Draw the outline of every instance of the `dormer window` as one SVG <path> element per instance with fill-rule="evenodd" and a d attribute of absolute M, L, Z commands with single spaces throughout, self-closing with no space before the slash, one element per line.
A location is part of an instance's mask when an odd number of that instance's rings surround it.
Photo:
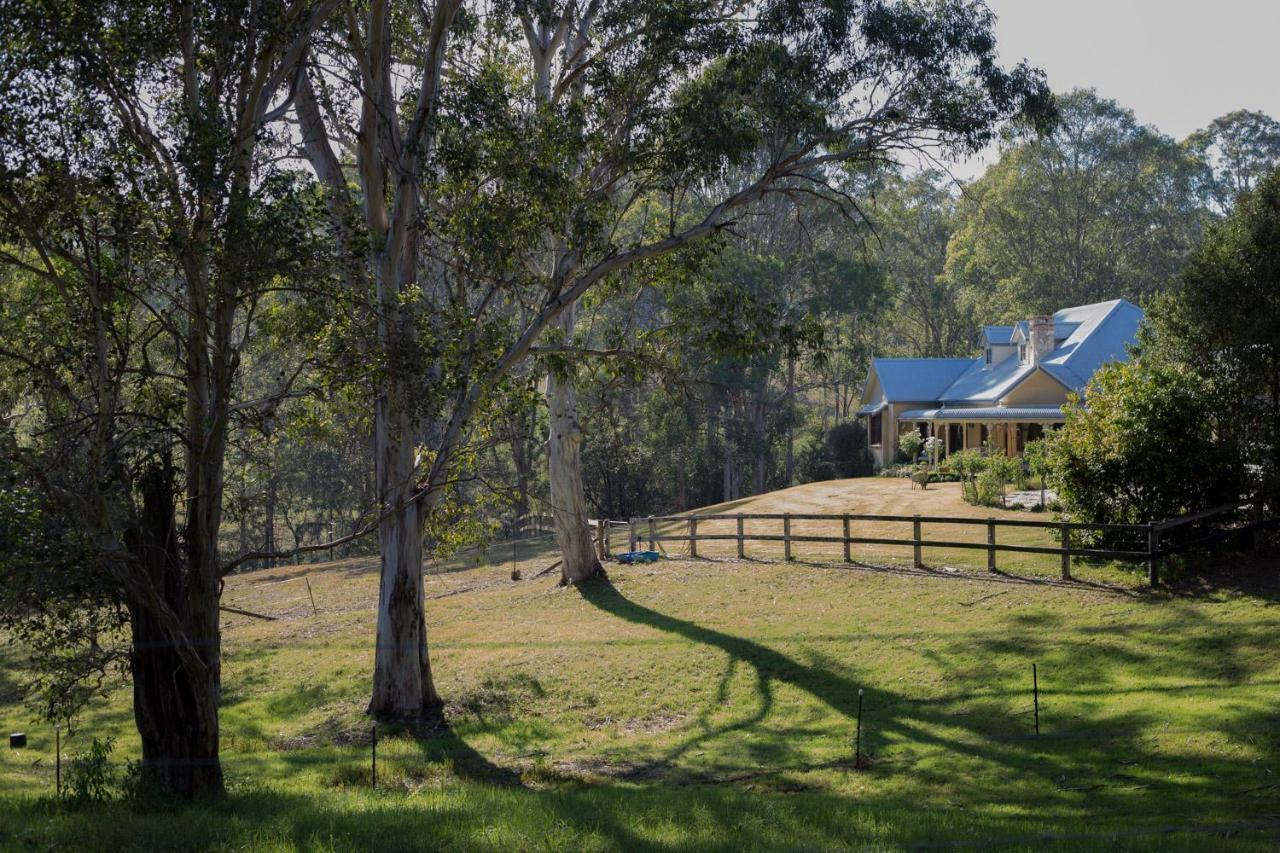
<path fill-rule="evenodd" d="M 991 347 L 987 347 L 985 350 L 985 362 L 989 367 L 992 363 L 993 357 L 993 352 Z"/>
<path fill-rule="evenodd" d="M 1020 363 L 1027 363 L 1027 344 L 1022 342 L 1019 346 L 1019 357 Z"/>

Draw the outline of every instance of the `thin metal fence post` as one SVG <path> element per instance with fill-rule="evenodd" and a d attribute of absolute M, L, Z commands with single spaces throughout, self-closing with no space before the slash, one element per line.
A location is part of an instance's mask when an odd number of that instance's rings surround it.
<path fill-rule="evenodd" d="M 698 556 L 697 551 L 697 518 L 692 516 L 688 520 L 689 530 L 689 549 L 690 557 L 695 558 Z"/>
<path fill-rule="evenodd" d="M 377 732 L 376 723 L 372 725 L 371 735 L 372 761 L 371 787 L 376 789 L 377 785 Z"/>
<path fill-rule="evenodd" d="M 1064 580 L 1071 580 L 1071 557 L 1070 553 L 1071 541 L 1071 529 L 1068 522 L 1063 522 L 1061 526 L 1061 539 L 1062 543 L 1061 564 L 1061 578 Z"/>
<path fill-rule="evenodd" d="M 915 515 L 913 522 L 913 563 L 915 568 L 924 568 L 922 556 L 922 524 L 919 515 Z"/>
<path fill-rule="evenodd" d="M 851 555 L 851 545 L 850 541 L 851 533 L 850 527 L 851 521 L 848 514 L 845 514 L 842 519 L 843 525 L 843 557 L 845 562 L 852 562 Z"/>
<path fill-rule="evenodd" d="M 58 797 L 61 798 L 61 744 L 60 746 L 61 725 L 55 726 L 56 747 L 56 757 L 55 761 L 56 767 L 56 792 Z"/>
<path fill-rule="evenodd" d="M 792 560 L 791 527 L 790 513 L 784 513 L 784 558 L 788 561 Z"/>
<path fill-rule="evenodd" d="M 1035 733 L 1039 736 L 1039 714 L 1038 691 L 1038 678 L 1037 665 L 1033 662 L 1033 689 L 1034 715 Z"/>
<path fill-rule="evenodd" d="M 737 554 L 739 559 L 745 559 L 744 540 L 744 521 L 742 513 L 737 513 Z"/>

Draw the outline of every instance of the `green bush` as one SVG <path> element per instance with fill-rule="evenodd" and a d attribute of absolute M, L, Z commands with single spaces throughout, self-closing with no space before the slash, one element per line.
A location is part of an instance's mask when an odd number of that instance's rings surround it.
<path fill-rule="evenodd" d="M 67 767 L 64 795 L 78 805 L 104 802 L 112 798 L 116 785 L 115 773 L 109 760 L 114 746 L 114 738 L 99 739 L 95 737 L 87 748 L 73 755 Z"/>
<path fill-rule="evenodd" d="M 1025 447 L 1023 456 L 1029 472 L 1040 481 L 1040 501 L 1039 508 L 1043 510 L 1045 502 L 1045 486 L 1050 464 L 1048 443 L 1046 438 L 1028 443 Z"/>
<path fill-rule="evenodd" d="M 1218 417 L 1213 393 L 1187 369 L 1178 366 L 1149 364 L 1139 360 L 1105 366 L 1095 374 L 1087 390 L 1087 408 L 1074 402 L 1066 407 L 1066 425 L 1048 439 L 1049 485 L 1056 490 L 1063 512 L 1070 520 L 1094 523 L 1139 524 L 1175 517 L 1239 499 L 1247 489 L 1245 466 L 1214 424 Z M 1122 544 L 1113 535 L 1088 537 L 1096 543 Z"/>
<path fill-rule="evenodd" d="M 834 426 L 824 434 L 815 434 L 809 444 L 801 453 L 797 463 L 797 478 L 799 482 L 808 482 L 869 476 L 874 472 L 874 461 L 868 448 L 866 429 L 858 422 L 848 422 Z"/>
<path fill-rule="evenodd" d="M 984 506 L 998 506 L 1002 504 L 1003 491 L 1005 483 L 1000 465 L 989 465 L 976 475 L 974 483 L 974 495 L 971 503 Z"/>
<path fill-rule="evenodd" d="M 919 457 L 924 441 L 918 431 L 914 429 L 899 436 L 898 443 L 898 448 L 901 460 L 913 464 Z"/>
<path fill-rule="evenodd" d="M 987 467 L 987 461 L 980 451 L 973 449 L 956 451 L 947 460 L 946 467 L 955 474 L 962 484 L 962 499 L 971 504 L 979 503 L 976 479 Z"/>

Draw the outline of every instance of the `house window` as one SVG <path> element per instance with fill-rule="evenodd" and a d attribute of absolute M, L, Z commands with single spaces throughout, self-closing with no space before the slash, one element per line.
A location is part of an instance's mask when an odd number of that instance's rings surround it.
<path fill-rule="evenodd" d="M 877 413 L 871 416 L 869 428 L 870 444 L 874 446 L 882 443 L 882 413 Z"/>
<path fill-rule="evenodd" d="M 985 363 L 989 366 L 992 362 L 992 347 L 987 347 L 985 351 Z"/>

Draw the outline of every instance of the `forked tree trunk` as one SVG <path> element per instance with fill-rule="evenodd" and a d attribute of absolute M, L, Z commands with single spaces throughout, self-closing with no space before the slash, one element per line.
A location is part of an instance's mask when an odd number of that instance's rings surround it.
<path fill-rule="evenodd" d="M 368 710 L 376 718 L 410 721 L 434 721 L 441 717 L 443 703 L 433 684 L 428 655 L 423 588 L 422 502 L 413 498 L 417 488 L 412 421 L 406 405 L 392 392 L 379 398 L 375 418 L 375 449 L 377 486 L 383 497 L 384 516 L 379 526 L 381 566 L 372 698 Z"/>
<path fill-rule="evenodd" d="M 581 469 L 581 449 L 582 433 L 578 418 L 576 389 L 572 375 L 552 370 L 548 376 L 549 439 L 548 454 L 550 493 L 556 538 L 562 561 L 562 583 L 566 585 L 578 583 L 601 573 L 603 569 L 596 556 L 589 525 Z M 559 322 L 567 342 L 573 335 L 575 306 L 569 306 L 562 315 Z"/>
<path fill-rule="evenodd" d="M 224 790 L 219 754 L 220 651 L 216 604 L 212 615 L 202 612 L 199 595 L 193 597 L 177 536 L 171 472 L 157 468 L 147 473 L 142 483 L 143 502 L 142 527 L 131 545 L 152 587 L 187 632 L 187 638 L 175 637 L 156 616 L 154 603 L 135 598 L 129 602 L 132 633 L 131 663 L 135 722 L 141 738 L 143 769 L 162 788 L 185 799 L 218 794 Z"/>

